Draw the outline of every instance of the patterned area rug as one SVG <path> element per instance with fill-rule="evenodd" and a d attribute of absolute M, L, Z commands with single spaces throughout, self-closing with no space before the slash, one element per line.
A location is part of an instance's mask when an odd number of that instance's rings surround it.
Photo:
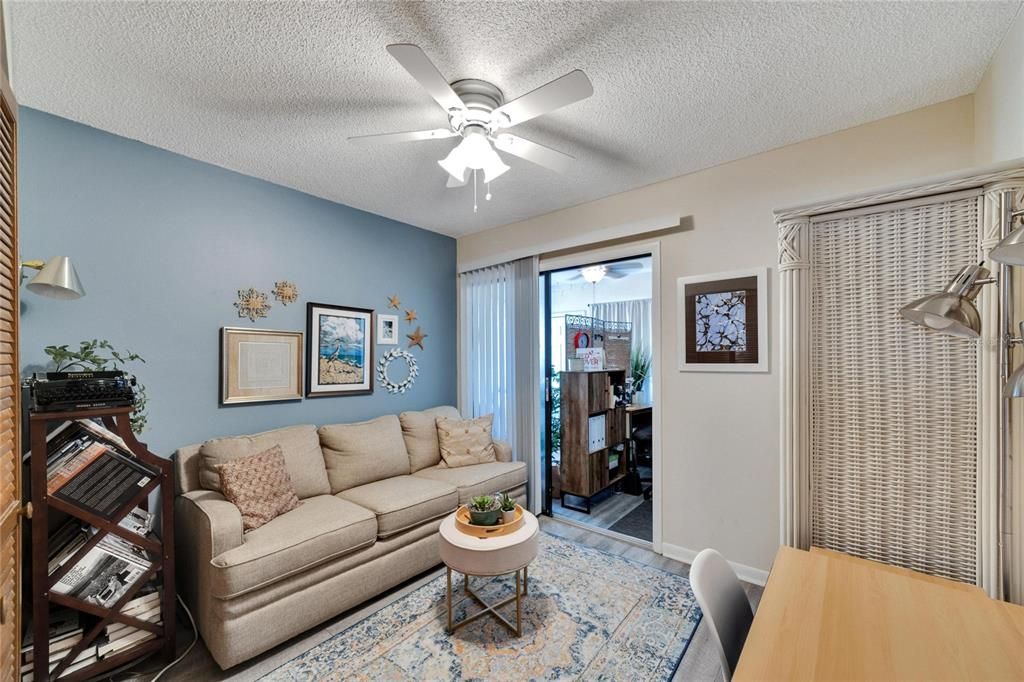
<path fill-rule="evenodd" d="M 450 635 L 446 633 L 445 579 L 444 574 L 273 671 L 266 680 L 559 680 L 583 678 L 590 680 L 669 680 L 679 664 L 701 616 L 687 578 L 564 540 L 541 532 L 539 557 L 529 566 L 529 593 L 523 598 L 523 635 L 518 639 L 491 616 L 484 616 Z M 489 604 L 514 594 L 514 576 L 471 579 L 471 585 Z M 481 608 L 458 591 L 455 615 L 459 620 Z M 514 623 L 514 602 L 499 610 Z M 453 590 L 462 583 L 453 576 Z"/>

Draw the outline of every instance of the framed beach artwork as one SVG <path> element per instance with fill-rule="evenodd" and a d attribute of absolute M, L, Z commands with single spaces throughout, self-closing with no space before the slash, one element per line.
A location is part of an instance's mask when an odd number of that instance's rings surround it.
<path fill-rule="evenodd" d="M 284 331 L 229 327 L 221 329 L 221 382 L 220 401 L 222 405 L 302 400 L 303 353 L 303 335 L 302 331 Z"/>
<path fill-rule="evenodd" d="M 377 314 L 377 330 L 376 343 L 379 345 L 394 345 L 398 344 L 399 318 L 395 315 L 391 315 Z"/>
<path fill-rule="evenodd" d="M 677 283 L 677 302 L 679 325 L 679 370 L 688 371 L 768 372 L 767 268 L 754 269 L 678 278 Z"/>
<path fill-rule="evenodd" d="M 316 303 L 307 303 L 307 368 L 306 397 L 321 397 L 369 394 L 373 392 L 373 337 L 374 315 L 373 310 Z"/>

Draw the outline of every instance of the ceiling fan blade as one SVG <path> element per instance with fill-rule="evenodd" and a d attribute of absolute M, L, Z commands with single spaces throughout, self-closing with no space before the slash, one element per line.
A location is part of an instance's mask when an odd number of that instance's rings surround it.
<path fill-rule="evenodd" d="M 613 279 L 620 279 L 628 276 L 628 272 L 617 270 L 613 270 L 609 269 L 606 273 L 606 277 Z"/>
<path fill-rule="evenodd" d="M 465 107 L 463 102 L 450 86 L 448 82 L 419 46 L 408 44 L 393 44 L 386 47 L 388 51 L 427 91 L 434 100 L 448 113 L 453 109 L 460 110 Z"/>
<path fill-rule="evenodd" d="M 352 144 L 363 144 L 380 143 L 385 144 L 447 138 L 454 137 L 457 133 L 448 129 L 435 129 L 427 130 L 366 135 L 349 137 L 348 142 Z"/>
<path fill-rule="evenodd" d="M 589 97 L 593 94 L 593 87 L 589 79 L 583 71 L 575 70 L 501 106 L 492 113 L 492 119 L 499 128 L 511 127 Z"/>
<path fill-rule="evenodd" d="M 614 263 L 608 266 L 607 265 L 609 271 L 625 271 L 641 269 L 643 268 L 643 264 L 636 262 L 624 262 L 620 263 Z"/>
<path fill-rule="evenodd" d="M 568 155 L 518 136 L 506 133 L 495 136 L 494 142 L 497 149 L 519 157 L 546 168 L 559 172 L 566 172 L 575 160 L 574 157 Z"/>
<path fill-rule="evenodd" d="M 446 188 L 456 188 L 465 186 L 468 180 L 464 179 L 461 182 L 454 177 L 449 174 L 447 178 Z"/>

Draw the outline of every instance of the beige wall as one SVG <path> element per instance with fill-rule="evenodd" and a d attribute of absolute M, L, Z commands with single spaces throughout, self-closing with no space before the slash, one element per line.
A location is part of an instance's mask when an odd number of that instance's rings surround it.
<path fill-rule="evenodd" d="M 667 553 L 679 548 L 697 550 L 713 545 L 732 561 L 767 570 L 777 548 L 779 533 L 779 377 L 777 357 L 778 309 L 774 209 L 973 166 L 973 100 L 968 96 L 546 215 L 458 239 L 459 263 L 475 263 L 533 245 L 538 253 L 549 249 L 544 245 L 671 211 L 692 220 L 692 229 L 661 237 L 662 359 L 655 378 L 661 381 L 663 426 L 663 536 Z M 674 291 L 678 276 L 733 270 L 754 266 L 770 266 L 770 372 L 766 374 L 680 373 L 676 368 L 677 319 Z"/>
<path fill-rule="evenodd" d="M 1024 157 L 1024 9 L 1022 9 L 1004 37 L 975 93 L 975 122 L 976 164 L 980 165 Z"/>

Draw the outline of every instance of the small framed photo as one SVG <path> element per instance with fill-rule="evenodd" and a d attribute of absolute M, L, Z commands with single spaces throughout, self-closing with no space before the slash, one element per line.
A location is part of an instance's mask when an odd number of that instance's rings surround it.
<path fill-rule="evenodd" d="M 754 269 L 678 278 L 677 283 L 677 299 L 679 326 L 679 371 L 768 372 L 767 268 Z"/>
<path fill-rule="evenodd" d="M 399 320 L 397 315 L 389 315 L 377 314 L 377 336 L 376 340 L 378 345 L 395 345 L 399 344 L 398 335 Z"/>
<path fill-rule="evenodd" d="M 315 303 L 307 303 L 306 398 L 371 394 L 373 390 L 373 375 L 372 366 L 374 350 L 373 341 L 374 310 Z"/>
<path fill-rule="evenodd" d="M 303 357 L 303 333 L 299 331 L 284 331 L 229 327 L 221 329 L 221 382 L 220 401 L 222 405 L 302 400 Z"/>

